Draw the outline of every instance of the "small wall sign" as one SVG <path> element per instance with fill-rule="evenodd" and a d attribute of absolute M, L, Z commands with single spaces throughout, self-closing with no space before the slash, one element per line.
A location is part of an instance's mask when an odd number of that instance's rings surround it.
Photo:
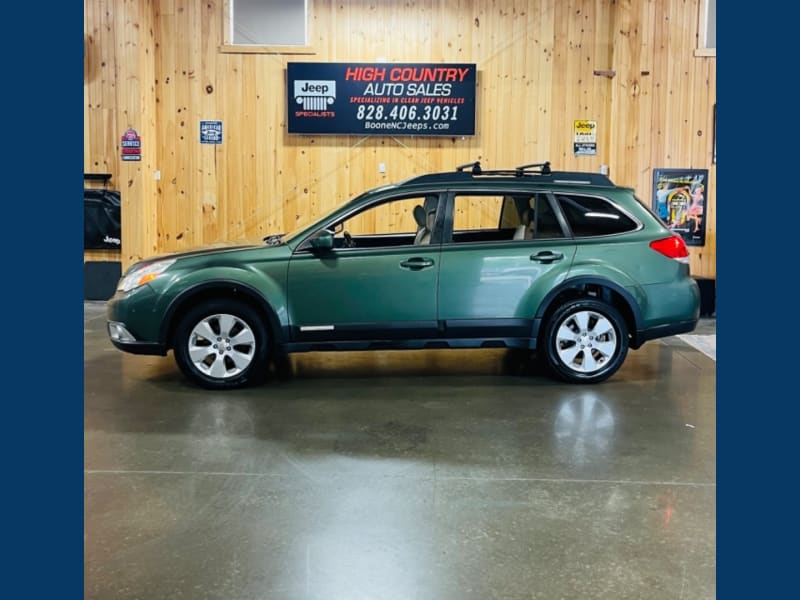
<path fill-rule="evenodd" d="M 597 122 L 592 120 L 574 120 L 574 156 L 593 156 L 597 154 Z"/>
<path fill-rule="evenodd" d="M 141 138 L 135 130 L 129 128 L 123 135 L 121 139 L 121 157 L 123 161 L 141 161 Z"/>
<path fill-rule="evenodd" d="M 222 144 L 222 120 L 202 120 L 200 123 L 200 144 Z"/>

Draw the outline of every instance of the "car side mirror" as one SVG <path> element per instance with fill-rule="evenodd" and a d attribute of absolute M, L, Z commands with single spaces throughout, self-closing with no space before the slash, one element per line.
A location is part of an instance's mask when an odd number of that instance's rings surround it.
<path fill-rule="evenodd" d="M 323 230 L 316 238 L 313 238 L 310 242 L 312 249 L 316 251 L 323 251 L 332 250 L 334 247 L 334 237 L 333 233 L 327 230 Z"/>

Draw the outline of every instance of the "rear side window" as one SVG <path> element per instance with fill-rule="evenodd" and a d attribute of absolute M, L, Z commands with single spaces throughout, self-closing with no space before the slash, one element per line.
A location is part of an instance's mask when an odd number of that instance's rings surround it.
<path fill-rule="evenodd" d="M 560 238 L 564 237 L 564 233 L 550 204 L 544 194 L 538 194 L 534 201 L 533 207 L 535 208 L 535 239 L 547 239 Z"/>
<path fill-rule="evenodd" d="M 457 194 L 454 199 L 453 226 L 452 242 L 459 243 L 493 242 L 506 241 L 514 242 L 564 237 L 563 231 L 545 193 L 521 193 L 501 196 L 491 194 L 481 195 L 473 195 Z"/>
<path fill-rule="evenodd" d="M 452 241 L 456 243 L 502 242 L 515 240 L 515 231 L 521 228 L 521 219 L 516 206 L 511 198 L 491 194 L 481 195 L 464 195 L 460 194 L 455 196 L 454 200 Z"/>
<path fill-rule="evenodd" d="M 556 199 L 575 237 L 587 237 L 619 234 L 637 229 L 638 225 L 635 221 L 622 212 L 606 199 L 592 196 L 584 196 L 568 194 L 557 194 Z"/>

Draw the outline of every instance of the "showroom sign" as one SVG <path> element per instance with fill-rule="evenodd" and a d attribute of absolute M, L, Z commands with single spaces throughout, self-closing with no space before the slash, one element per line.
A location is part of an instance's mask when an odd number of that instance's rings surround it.
<path fill-rule="evenodd" d="M 121 152 L 121 159 L 124 161 L 141 161 L 141 138 L 137 132 L 134 129 L 130 128 L 122 135 L 120 144 Z"/>
<path fill-rule="evenodd" d="M 475 135 L 476 64 L 287 63 L 288 132 L 295 134 L 325 134 L 454 136 Z"/>

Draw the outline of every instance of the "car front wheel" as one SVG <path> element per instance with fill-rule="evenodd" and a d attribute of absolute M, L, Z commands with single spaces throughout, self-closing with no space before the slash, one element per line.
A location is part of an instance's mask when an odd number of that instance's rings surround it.
<path fill-rule="evenodd" d="M 192 380 L 202 386 L 211 389 L 232 389 L 260 383 L 266 375 L 269 352 L 269 335 L 262 318 L 253 308 L 242 302 L 230 300 L 211 300 L 203 303 L 189 310 L 180 321 L 177 327 L 173 344 L 176 362 L 183 373 Z"/>
<path fill-rule="evenodd" d="M 624 361 L 628 350 L 628 334 L 625 321 L 617 309 L 606 303 L 589 299 L 576 299 L 567 302 L 556 310 L 545 326 L 542 340 L 544 357 L 548 365 L 555 374 L 565 381 L 577 383 L 596 383 L 606 380 L 618 370 Z"/>

